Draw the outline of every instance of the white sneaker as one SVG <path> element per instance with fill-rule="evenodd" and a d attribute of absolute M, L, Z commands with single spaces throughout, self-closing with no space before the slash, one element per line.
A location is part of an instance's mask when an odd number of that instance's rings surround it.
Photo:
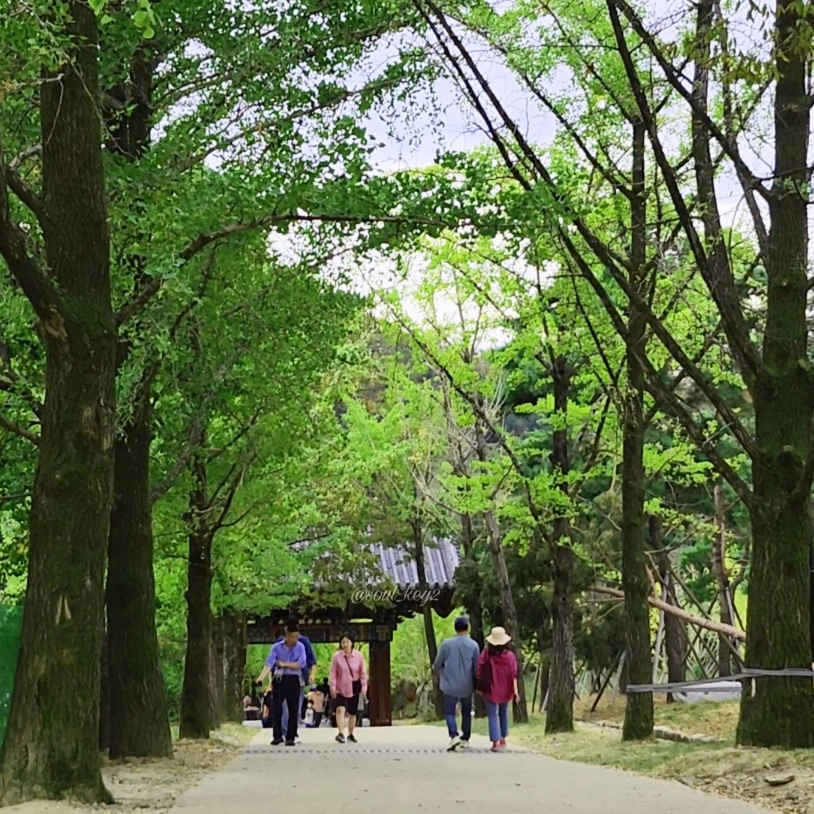
<path fill-rule="evenodd" d="M 456 736 L 452 738 L 451 737 L 447 752 L 448 751 L 455 751 L 457 747 L 461 744 L 460 737 Z"/>
<path fill-rule="evenodd" d="M 458 748 L 464 749 L 469 748 L 470 744 L 468 740 L 461 738 L 460 741 Z"/>

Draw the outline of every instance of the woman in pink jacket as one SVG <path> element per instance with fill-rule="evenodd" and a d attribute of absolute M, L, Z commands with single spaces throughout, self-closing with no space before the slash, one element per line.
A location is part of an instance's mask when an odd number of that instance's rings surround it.
<path fill-rule="evenodd" d="M 508 704 L 518 696 L 517 675 L 517 661 L 515 655 L 507 646 L 511 640 L 503 627 L 493 627 L 491 633 L 486 639 L 487 644 L 479 658 L 478 665 L 478 690 L 483 695 L 487 712 L 490 739 L 492 743 L 491 751 L 496 752 L 506 747 L 506 739 L 508 735 Z"/>
<path fill-rule="evenodd" d="M 347 738 L 348 742 L 357 743 L 354 732 L 358 710 L 360 695 L 367 695 L 368 681 L 364 658 L 359 650 L 354 649 L 354 640 L 350 635 L 344 634 L 339 643 L 340 648 L 332 658 L 329 677 L 330 691 L 336 714 L 337 726 L 339 731 L 336 737 L 337 742 L 345 743 L 345 714 L 347 713 L 348 734 Z"/>

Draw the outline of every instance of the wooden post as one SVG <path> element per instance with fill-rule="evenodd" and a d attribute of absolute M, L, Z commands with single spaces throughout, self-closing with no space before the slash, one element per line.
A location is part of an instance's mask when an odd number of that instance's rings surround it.
<path fill-rule="evenodd" d="M 662 609 L 659 614 L 659 620 L 654 648 L 652 675 L 652 682 L 657 684 L 658 676 L 658 670 L 661 654 L 662 644 L 666 626 L 665 611 Z"/>
<path fill-rule="evenodd" d="M 373 640 L 369 642 L 370 658 L 369 696 L 370 706 L 370 718 L 371 726 L 392 726 L 392 699 L 390 653 L 390 640 Z"/>

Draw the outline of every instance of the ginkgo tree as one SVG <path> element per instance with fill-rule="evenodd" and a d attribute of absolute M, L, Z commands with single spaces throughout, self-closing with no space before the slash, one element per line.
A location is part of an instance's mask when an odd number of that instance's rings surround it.
<path fill-rule="evenodd" d="M 751 512 L 753 556 L 747 662 L 761 670 L 810 664 L 811 644 L 808 627 L 810 522 L 807 506 L 812 473 L 810 384 L 806 372 L 807 223 L 803 216 L 810 169 L 804 159 L 809 115 L 804 77 L 810 58 L 809 15 L 801 5 L 759 12 L 767 40 L 742 44 L 712 1 L 672 23 L 687 34 L 678 44 L 661 31 L 652 13 L 640 13 L 624 0 L 608 0 L 586 8 L 548 2 L 543 9 L 523 1 L 497 10 L 486 3 L 463 8 L 427 0 L 419 5 L 440 55 L 498 149 L 505 168 L 528 196 L 528 217 L 544 221 L 584 280 L 590 285 L 643 372 L 641 384 L 677 420 Z M 643 205 L 667 216 L 664 231 L 657 262 L 679 242 L 686 248 L 715 307 L 715 317 L 756 412 L 753 432 L 733 410 L 708 367 L 670 329 L 631 276 L 642 263 L 631 255 L 631 224 L 642 224 Z M 810 685 L 793 677 L 757 679 L 755 694 L 744 693 L 739 738 L 744 744 L 808 746 L 814 736 Z M 583 185 L 569 186 L 573 164 L 563 165 L 524 136 L 524 130 L 481 68 L 461 24 L 502 58 L 521 84 L 555 119 L 560 138 L 578 153 L 602 191 L 586 197 Z M 719 419 L 751 460 L 751 487 L 709 441 L 711 424 L 698 425 L 675 388 L 688 379 L 717 411 Z M 734 261 L 714 180 L 727 170 L 742 190 L 750 218 L 747 273 Z M 770 105 L 762 103 L 765 87 L 774 86 L 774 169 L 768 186 L 743 157 L 745 133 Z M 749 268 L 764 269 L 768 284 L 758 318 L 747 317 Z M 605 197 L 621 207 L 613 229 L 604 233 L 591 219 L 595 203 Z M 657 340 L 646 348 L 631 333 L 624 311 L 630 308 Z M 553 82 L 557 54 L 565 56 L 570 83 Z M 668 353 L 672 372 L 667 380 L 654 360 Z M 774 599 L 778 584 L 788 585 L 782 609 Z M 633 145 L 639 168 L 621 161 Z M 637 658 L 638 683 L 646 682 L 644 658 Z M 686 127 L 687 139 L 674 138 L 676 120 Z M 627 122 L 629 134 L 622 141 L 614 123 Z M 659 180 L 642 186 L 642 168 Z M 684 80 L 686 65 L 692 64 L 693 87 Z M 789 619 L 806 620 L 792 630 Z M 648 187 L 659 195 L 644 200 Z"/>
<path fill-rule="evenodd" d="M 98 769 L 98 675 L 113 479 L 117 373 L 125 403 L 147 371 L 122 372 L 138 342 L 152 335 L 167 338 L 176 319 L 196 297 L 207 251 L 233 236 L 293 220 L 365 221 L 388 212 L 364 196 L 362 178 L 370 146 L 350 107 L 360 117 L 409 75 L 400 56 L 356 86 L 349 75 L 361 64 L 372 41 L 405 23 L 404 9 L 365 3 L 316 8 L 310 4 L 243 6 L 194 2 L 95 4 L 66 0 L 50 15 L 26 7 L 5 26 L 0 72 L 4 84 L 0 205 L 0 251 L 16 283 L 36 313 L 46 352 L 45 400 L 40 421 L 39 467 L 31 512 L 28 585 L 22 645 L 3 757 L 2 801 L 70 793 L 85 800 L 108 800 Z M 118 693 L 158 705 L 156 694 L 140 688 L 159 687 L 149 601 L 129 632 L 136 633 L 146 657 L 129 666 L 114 654 Z M 156 727 L 122 726 L 117 753 L 166 754 L 171 746 L 161 714 L 143 717 Z M 150 551 L 145 549 L 132 575 L 151 596 Z M 136 515 L 121 518 L 120 528 L 137 528 L 144 522 L 142 499 Z M 56 679 L 65 653 L 82 668 Z M 334 196 L 325 187 L 345 172 L 349 182 Z M 121 578 L 122 557 L 115 557 L 110 597 Z M 122 442 L 117 459 L 126 451 L 150 447 Z M 51 675 L 44 696 L 30 690 Z M 139 408 L 118 425 L 129 430 L 128 418 L 148 415 Z M 132 541 L 141 551 L 148 536 Z M 112 613 L 114 627 L 124 614 Z"/>
<path fill-rule="evenodd" d="M 525 494 L 527 519 L 524 524 L 516 513 L 512 517 L 513 533 L 534 537 L 538 545 L 549 544 L 561 578 L 555 581 L 554 619 L 557 650 L 548 719 L 554 729 L 572 728 L 573 681 L 573 566 L 570 533 L 571 499 L 569 493 L 568 439 L 564 424 L 553 431 L 553 467 L 531 479 L 513 438 L 503 427 L 501 393 L 505 360 L 529 347 L 528 334 L 516 334 L 535 329 L 538 340 L 545 321 L 540 319 L 542 294 L 537 268 L 526 262 L 523 270 L 511 267 L 511 248 L 502 234 L 490 239 L 472 237 L 461 242 L 456 234 L 431 239 L 425 250 L 428 259 L 419 262 L 420 281 L 413 302 L 422 312 L 417 325 L 406 314 L 407 303 L 393 294 L 381 295 L 387 311 L 410 335 L 413 345 L 440 379 L 448 424 L 461 436 L 462 425 L 472 427 L 468 437 L 451 438 L 448 481 L 465 533 L 473 515 L 482 517 L 499 589 L 505 624 L 519 637 L 519 624 L 504 554 L 505 529 L 501 528 L 500 496 L 517 490 Z M 544 369 L 564 386 L 555 396 L 555 403 L 539 406 L 567 422 L 567 393 L 570 376 L 560 356 L 544 358 Z M 490 356 L 489 347 L 510 339 L 510 350 Z M 522 288 L 517 282 L 525 276 L 538 285 L 518 296 Z M 527 715 L 523 692 L 517 714 L 522 721 Z M 517 641 L 517 653 L 522 656 L 522 642 Z M 471 455 L 464 453 L 465 446 L 471 447 Z M 537 317 L 529 324 L 530 313 Z"/>

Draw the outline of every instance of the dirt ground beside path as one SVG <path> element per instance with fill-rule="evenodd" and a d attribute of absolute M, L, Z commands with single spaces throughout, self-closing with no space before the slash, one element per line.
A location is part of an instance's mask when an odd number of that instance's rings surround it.
<path fill-rule="evenodd" d="M 667 705 L 664 698 L 655 699 L 656 723 L 687 735 L 701 734 L 719 739 L 717 743 L 678 743 L 667 740 L 639 743 L 621 741 L 621 722 L 624 716 L 625 702 L 619 699 L 613 704 L 602 703 L 594 714 L 589 711 L 592 701 L 589 697 L 575 704 L 575 715 L 581 719 L 574 733 L 562 735 L 545 735 L 543 715 L 532 715 L 529 724 L 514 729 L 516 739 L 536 752 L 558 758 L 628 770 L 654 777 L 676 780 L 690 787 L 715 794 L 742 799 L 783 814 L 814 814 L 814 751 L 744 748 L 735 747 L 735 733 L 739 712 L 738 702 L 712 702 L 689 705 L 679 703 Z M 769 778 L 792 778 L 779 785 L 770 785 Z M 485 731 L 483 722 L 475 721 L 476 731 Z M 616 729 L 605 728 L 608 724 L 620 727 Z"/>
<path fill-rule="evenodd" d="M 130 814 L 147 811 L 151 814 L 166 814 L 172 807 L 177 797 L 212 772 L 217 772 L 236 757 L 240 749 L 249 743 L 257 730 L 234 725 L 215 732 L 209 741 L 176 741 L 174 760 L 149 760 L 129 759 L 123 762 L 105 763 L 102 770 L 105 782 L 118 803 L 114 806 L 99 806 L 74 805 L 67 802 L 46 802 L 34 801 L 20 805 L 0 809 L 3 814 L 97 814 L 102 811 Z"/>
<path fill-rule="evenodd" d="M 270 778 L 282 779 L 296 796 L 297 814 L 383 814 L 421 814 L 453 808 L 472 814 L 484 814 L 542 805 L 547 814 L 628 814 L 629 810 L 681 814 L 765 814 L 763 809 L 742 801 L 709 796 L 675 782 L 656 780 L 622 771 L 556 760 L 515 747 L 502 754 L 490 754 L 486 738 L 475 735 L 469 752 L 446 753 L 446 733 L 438 727 L 421 725 L 360 730 L 358 744 L 335 744 L 332 730 L 303 730 L 302 743 L 295 747 L 270 747 L 268 733 L 258 733 L 250 746 L 221 772 L 210 775 L 178 798 L 171 814 L 220 814 L 236 810 L 243 814 L 267 814 L 270 808 Z"/>

